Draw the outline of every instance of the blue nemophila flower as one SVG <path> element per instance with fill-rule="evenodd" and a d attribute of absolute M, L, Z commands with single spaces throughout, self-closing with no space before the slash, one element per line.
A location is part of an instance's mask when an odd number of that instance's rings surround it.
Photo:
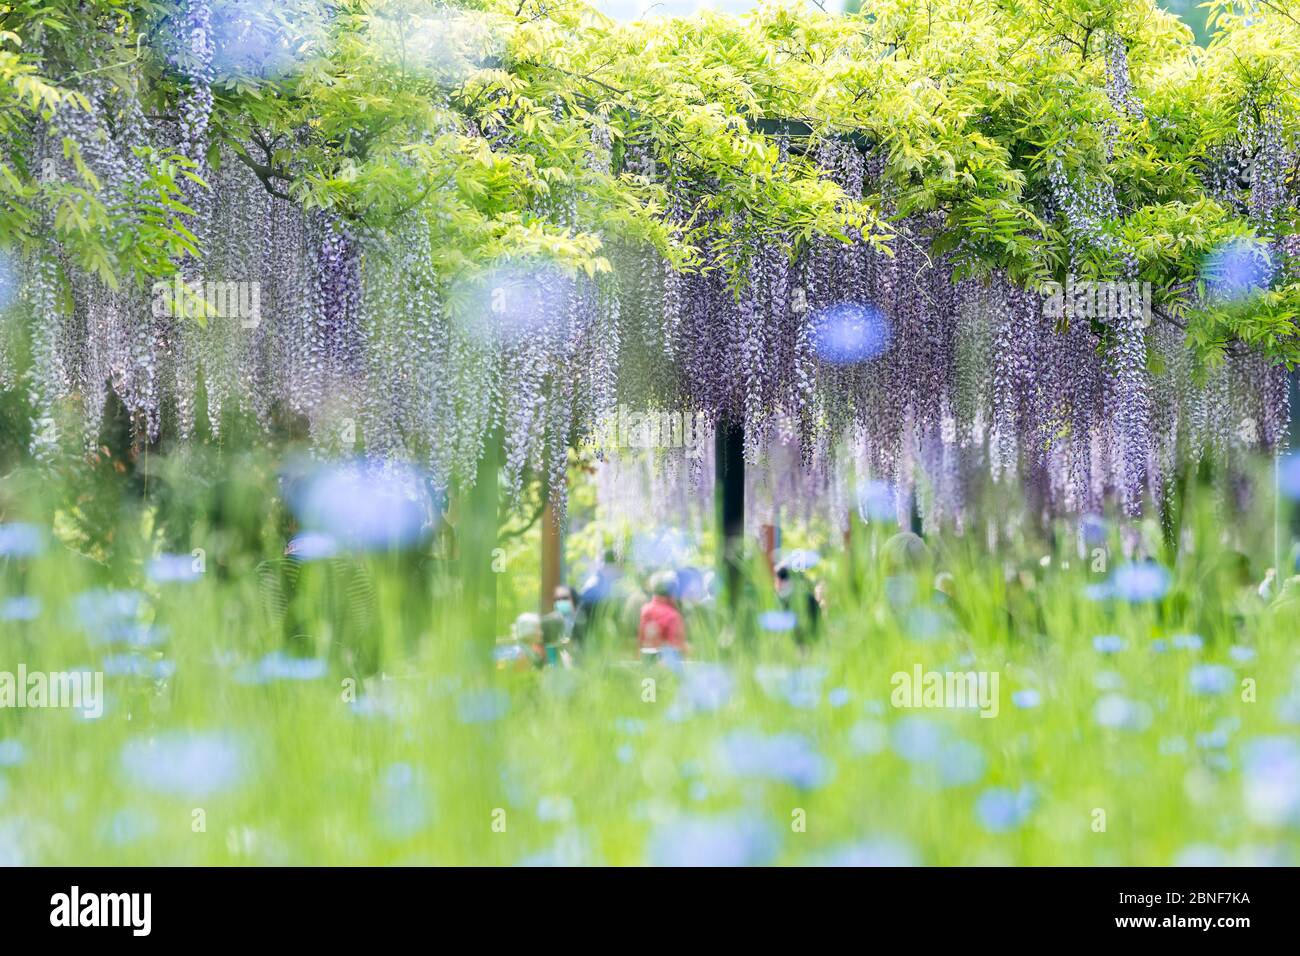
<path fill-rule="evenodd" d="M 796 612 L 784 610 L 773 610 L 761 613 L 758 619 L 759 627 L 766 631 L 780 633 L 793 631 L 797 623 Z"/>
<path fill-rule="evenodd" d="M 1158 638 L 1151 641 L 1150 648 L 1153 653 L 1165 653 L 1168 649 L 1169 646 L 1167 641 L 1162 638 Z"/>
<path fill-rule="evenodd" d="M 1101 726 L 1114 729 L 1135 730 L 1145 729 L 1151 723 L 1151 712 L 1148 706 L 1119 694 L 1108 694 L 1099 700 L 1094 709 L 1094 721 Z"/>
<path fill-rule="evenodd" d="M 495 689 L 485 689 L 461 693 L 457 699 L 457 719 L 463 724 L 489 723 L 501 719 L 508 711 L 510 702 L 509 695 L 503 691 Z"/>
<path fill-rule="evenodd" d="M 651 865 L 673 867 L 703 866 L 714 867 L 766 865 L 773 862 L 779 850 L 779 837 L 773 825 L 761 817 L 747 813 L 681 817 L 656 827 L 649 840 L 647 855 Z"/>
<path fill-rule="evenodd" d="M 17 766 L 25 761 L 25 749 L 21 741 L 12 738 L 0 740 L 0 767 L 12 767 Z"/>
<path fill-rule="evenodd" d="M 290 489 L 286 498 L 304 530 L 329 535 L 342 547 L 361 551 L 401 549 L 414 545 L 433 529 L 434 509 L 426 477 L 415 469 L 397 464 L 360 461 L 327 467 L 309 474 Z"/>
<path fill-rule="evenodd" d="M 1084 596 L 1088 601 L 1099 602 L 1109 600 L 1113 595 L 1113 589 L 1109 582 L 1099 582 L 1086 585 L 1083 589 Z"/>
<path fill-rule="evenodd" d="M 1300 500 L 1300 453 L 1290 452 L 1279 457 L 1278 470 L 1278 489 L 1287 497 L 1292 500 Z"/>
<path fill-rule="evenodd" d="M 42 604 L 38 598 L 30 596 L 15 596 L 0 601 L 0 620 L 14 622 L 35 620 L 41 613 Z"/>
<path fill-rule="evenodd" d="M 1234 645 L 1229 648 L 1228 654 L 1232 660 L 1239 663 L 1247 663 L 1255 660 L 1257 656 L 1257 652 L 1254 648 L 1238 645 Z"/>
<path fill-rule="evenodd" d="M 163 554 L 149 561 L 146 567 L 146 574 L 149 579 L 157 583 L 182 583 L 196 581 L 202 574 L 200 561 L 191 555 L 183 554 Z"/>
<path fill-rule="evenodd" d="M 1278 736 L 1254 738 L 1243 749 L 1242 783 L 1247 814 L 1254 822 L 1266 826 L 1280 826 L 1300 823 L 1300 746 L 1293 738 Z"/>
<path fill-rule="evenodd" d="M 803 789 L 812 789 L 821 786 L 829 779 L 831 772 L 830 764 L 815 748 L 808 738 L 799 733 L 787 732 L 769 735 L 748 731 L 734 731 L 721 741 L 720 749 L 724 765 L 736 776 L 771 780 L 790 784 Z"/>
<path fill-rule="evenodd" d="M 1039 707 L 1041 703 L 1041 695 L 1038 690 L 1030 688 L 1014 692 L 1011 696 L 1013 705 L 1021 709 L 1033 709 Z"/>
<path fill-rule="evenodd" d="M 540 797 L 535 812 L 538 819 L 543 822 L 566 822 L 574 818 L 575 812 L 573 800 L 567 797 L 550 795 Z"/>
<path fill-rule="evenodd" d="M 883 838 L 854 843 L 835 848 L 813 858 L 812 865 L 828 867 L 911 867 L 920 865 L 919 857 L 914 848 L 904 841 L 891 838 Z"/>
<path fill-rule="evenodd" d="M 946 728 L 931 718 L 919 715 L 907 715 L 896 722 L 891 731 L 891 741 L 894 751 L 905 760 L 914 763 L 926 763 L 937 758 L 948 741 L 949 735 Z"/>
<path fill-rule="evenodd" d="M 635 750 L 631 744 L 623 743 L 618 748 L 616 752 L 616 757 L 620 763 L 626 765 L 631 763 L 635 757 Z"/>
<path fill-rule="evenodd" d="M 308 681 L 320 679 L 326 675 L 329 666 L 324 659 L 297 657 L 276 651 L 267 654 L 255 663 L 244 666 L 236 672 L 235 680 L 241 684 L 259 685 L 283 681 Z"/>
<path fill-rule="evenodd" d="M 1230 741 L 1230 734 L 1224 728 L 1217 728 L 1209 732 L 1201 733 L 1196 735 L 1196 741 L 1197 747 L 1203 750 L 1221 750 L 1226 749 Z"/>
<path fill-rule="evenodd" d="M 1079 527 L 1081 536 L 1086 546 L 1090 548 L 1097 548 L 1105 545 L 1108 535 L 1108 525 L 1103 517 L 1093 514 L 1082 516 Z"/>
<path fill-rule="evenodd" d="M 890 334 L 889 321 L 881 311 L 870 305 L 857 303 L 843 303 L 820 310 L 811 317 L 813 349 L 821 361 L 835 365 L 851 365 L 871 360 L 883 352 L 888 345 Z"/>
<path fill-rule="evenodd" d="M 1117 635 L 1101 635 L 1093 638 L 1093 646 L 1096 651 L 1103 654 L 1112 654 L 1120 652 L 1125 648 L 1126 644 L 1125 640 L 1121 637 Z"/>
<path fill-rule="evenodd" d="M 155 736 L 134 738 L 126 743 L 120 755 L 121 770 L 128 783 L 153 792 L 176 797 L 205 796 L 222 792 L 237 786 L 246 774 L 248 760 L 241 742 L 231 734 L 215 731 L 196 732 L 170 731 Z"/>
<path fill-rule="evenodd" d="M 976 814 L 981 826 L 993 833 L 1003 833 L 1017 829 L 1027 820 L 1037 801 L 1033 787 L 1025 786 L 1016 791 L 1005 788 L 991 788 L 984 791 L 976 801 Z"/>
<path fill-rule="evenodd" d="M 74 596 L 72 604 L 77 619 L 82 628 L 91 633 L 99 633 L 118 625 L 135 623 L 144 605 L 144 594 L 134 590 L 119 590 L 91 589 Z"/>
<path fill-rule="evenodd" d="M 286 554 L 297 561 L 306 562 L 329 559 L 338 555 L 340 551 L 338 541 L 331 535 L 319 532 L 305 532 L 292 538 L 286 548 Z"/>
<path fill-rule="evenodd" d="M 693 710 L 713 712 L 725 706 L 733 694 L 735 683 L 730 671 L 724 665 L 705 663 L 701 663 L 688 668 L 682 678 L 681 689 L 682 698 Z"/>
<path fill-rule="evenodd" d="M 827 695 L 827 699 L 832 707 L 839 708 L 847 705 L 851 700 L 851 693 L 847 687 L 838 687 L 831 690 Z"/>
<path fill-rule="evenodd" d="M 425 829 L 431 820 L 433 802 L 422 773 L 406 762 L 396 762 L 387 766 L 381 774 L 372 796 L 372 815 L 377 829 L 385 837 L 396 840 L 411 837 Z"/>
<path fill-rule="evenodd" d="M 18 522 L 0 523 L 0 557 L 17 558 L 30 558 L 38 556 L 44 551 L 46 542 L 44 530 L 36 525 Z"/>
<path fill-rule="evenodd" d="M 1180 634 L 1172 637 L 1171 644 L 1175 649 L 1193 651 L 1200 651 L 1204 646 L 1204 640 L 1199 634 Z"/>
<path fill-rule="evenodd" d="M 176 668 L 175 662 L 165 660 L 153 660 L 137 654 L 119 654 L 104 657 L 101 663 L 101 667 L 105 674 L 111 676 L 122 676 L 141 677 L 154 680 L 164 680 L 174 675 Z"/>
<path fill-rule="evenodd" d="M 857 489 L 858 509 L 861 520 L 871 523 L 893 523 L 897 521 L 896 493 L 894 487 L 888 482 L 875 479 L 861 482 Z"/>
<path fill-rule="evenodd" d="M 1225 693 L 1233 687 L 1235 680 L 1235 675 L 1231 669 L 1224 665 L 1206 664 L 1193 667 L 1189 673 L 1189 681 L 1191 688 L 1194 693 L 1206 695 L 1216 695 Z"/>
<path fill-rule="evenodd" d="M 1110 586 L 1113 596 L 1130 603 L 1144 603 L 1158 600 L 1164 596 L 1170 587 L 1171 580 L 1169 572 L 1162 565 L 1149 561 L 1142 561 L 1121 565 L 1113 571 L 1110 582 Z"/>

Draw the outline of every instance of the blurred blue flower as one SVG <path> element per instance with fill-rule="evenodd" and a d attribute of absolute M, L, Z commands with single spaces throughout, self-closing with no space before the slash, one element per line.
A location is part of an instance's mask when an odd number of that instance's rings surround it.
<path fill-rule="evenodd" d="M 1193 667 L 1189 673 L 1189 681 L 1191 688 L 1194 693 L 1205 695 L 1216 695 L 1225 693 L 1232 688 L 1235 682 L 1235 674 L 1230 668 L 1224 665 L 1205 664 Z"/>
<path fill-rule="evenodd" d="M 836 365 L 850 365 L 873 359 L 887 348 L 890 336 L 889 322 L 879 310 L 869 305 L 854 303 L 844 303 L 823 309 L 813 315 L 811 321 L 813 349 L 823 362 Z"/>
<path fill-rule="evenodd" d="M 889 735 L 886 725 L 878 721 L 865 719 L 855 723 L 849 732 L 849 745 L 858 754 L 869 755 L 879 753 L 888 745 Z"/>
<path fill-rule="evenodd" d="M 284 681 L 308 681 L 320 679 L 325 676 L 328 670 L 328 662 L 320 658 L 295 657 L 279 651 L 273 651 L 261 658 L 254 664 L 245 665 L 236 672 L 235 679 L 238 683 L 249 685 L 260 685 Z"/>
<path fill-rule="evenodd" d="M 411 837 L 425 829 L 431 820 L 433 800 L 422 774 L 408 763 L 395 761 L 384 769 L 372 796 L 372 815 L 379 833 L 390 839 L 397 840 Z"/>
<path fill-rule="evenodd" d="M 139 591 L 92 589 L 73 596 L 72 604 L 75 615 L 81 627 L 94 635 L 104 636 L 106 632 L 121 629 L 128 635 L 144 605 L 144 596 Z"/>
<path fill-rule="evenodd" d="M 1229 648 L 1228 654 L 1232 660 L 1239 663 L 1245 663 L 1253 661 L 1257 656 L 1257 652 L 1254 648 L 1238 645 L 1234 645 Z"/>
<path fill-rule="evenodd" d="M 1243 749 L 1242 783 L 1247 814 L 1254 822 L 1266 826 L 1280 826 L 1300 823 L 1300 745 L 1293 738 L 1278 736 L 1254 738 Z"/>
<path fill-rule="evenodd" d="M 15 522 L 13 523 L 0 523 L 0 557 L 21 558 L 29 558 L 39 556 L 45 550 L 45 534 L 43 529 L 33 524 Z"/>
<path fill-rule="evenodd" d="M 25 749 L 21 741 L 11 738 L 0 740 L 0 767 L 13 767 L 23 763 L 25 756 Z"/>
<path fill-rule="evenodd" d="M 945 745 L 937 761 L 940 785 L 947 787 L 959 787 L 972 785 L 984 777 L 986 761 L 983 751 L 976 745 L 966 740 L 955 740 Z"/>
<path fill-rule="evenodd" d="M 1026 821 L 1036 805 L 1036 796 L 1032 787 L 1026 786 L 1014 791 L 1006 788 L 991 788 L 984 791 L 976 801 L 976 815 L 981 825 L 987 830 L 993 833 L 1003 833 L 1017 829 Z"/>
<path fill-rule="evenodd" d="M 828 761 L 816 751 L 810 740 L 801 734 L 790 732 L 769 735 L 748 731 L 734 731 L 722 740 L 720 749 L 726 766 L 736 776 L 773 780 L 793 785 L 802 789 L 814 789 L 825 783 L 832 772 Z"/>
<path fill-rule="evenodd" d="M 0 601 L 0 620 L 13 622 L 34 620 L 40 615 L 42 604 L 38 598 L 29 596 L 15 596 Z"/>
<path fill-rule="evenodd" d="M 175 662 L 162 659 L 152 660 L 137 654 L 120 654 L 107 656 L 101 661 L 101 668 L 107 676 L 122 676 L 143 677 L 154 680 L 164 680 L 174 675 L 176 668 Z"/>
<path fill-rule="evenodd" d="M 1108 525 L 1103 517 L 1093 514 L 1083 515 L 1080 521 L 1080 532 L 1085 545 L 1090 548 L 1097 548 L 1105 545 L 1108 537 Z"/>
<path fill-rule="evenodd" d="M 796 612 L 783 610 L 774 610 L 761 613 L 758 618 L 759 627 L 765 631 L 781 633 L 793 631 L 797 623 Z"/>
<path fill-rule="evenodd" d="M 1158 746 L 1158 753 L 1163 756 L 1183 754 L 1187 751 L 1187 743 L 1186 739 L 1180 736 L 1173 736 L 1160 739 Z"/>
<path fill-rule="evenodd" d="M 1167 641 L 1162 638 L 1158 638 L 1151 641 L 1150 648 L 1154 653 L 1165 653 L 1168 649 L 1169 646 Z"/>
<path fill-rule="evenodd" d="M 96 643 L 107 645 L 119 645 L 136 648 L 153 648 L 165 643 L 167 632 L 165 628 L 139 622 L 122 620 L 107 624 L 95 638 Z"/>
<path fill-rule="evenodd" d="M 1145 729 L 1151 722 L 1150 707 L 1119 694 L 1108 694 L 1100 699 L 1094 707 L 1094 721 L 1101 726 L 1114 729 L 1137 730 Z"/>
<path fill-rule="evenodd" d="M 1144 603 L 1158 600 L 1163 597 L 1169 588 L 1171 579 L 1169 573 L 1163 566 L 1151 561 L 1141 561 L 1124 564 L 1114 569 L 1110 584 L 1113 595 L 1129 603 Z"/>
<path fill-rule="evenodd" d="M 1278 460 L 1278 490 L 1291 500 L 1300 500 L 1300 453 L 1294 452 L 1289 452 L 1280 456 Z M 1300 559 L 1298 561 L 1296 570 L 1300 570 Z"/>
<path fill-rule="evenodd" d="M 103 821 L 99 827 L 101 838 L 110 845 L 120 847 L 151 838 L 157 833 L 157 824 L 152 817 L 140 811 L 128 808 L 117 811 Z"/>
<path fill-rule="evenodd" d="M 201 732 L 168 731 L 151 737 L 138 737 L 127 742 L 121 751 L 120 766 L 128 782 L 134 786 L 168 796 L 206 796 L 232 789 L 245 776 L 247 761 L 242 745 L 230 734 L 215 731 Z"/>
<path fill-rule="evenodd" d="M 571 820 L 574 816 L 575 810 L 573 802 L 569 797 L 549 795 L 539 798 L 535 813 L 539 821 L 546 822 L 565 822 Z"/>
<path fill-rule="evenodd" d="M 893 486 L 887 482 L 873 479 L 861 482 L 857 487 L 858 509 L 860 518 L 867 523 L 893 523 L 897 521 L 896 495 Z"/>
<path fill-rule="evenodd" d="M 891 731 L 891 741 L 894 751 L 905 760 L 914 763 L 925 763 L 935 759 L 940 755 L 949 738 L 946 728 L 933 719 L 922 715 L 908 715 L 897 721 Z"/>
<path fill-rule="evenodd" d="M 693 666 L 685 672 L 681 686 L 684 699 L 694 710 L 711 712 L 719 709 L 726 705 L 734 691 L 734 680 L 730 672 L 723 664 L 700 663 Z"/>
<path fill-rule="evenodd" d="M 837 708 L 845 706 L 851 702 L 851 693 L 847 687 L 838 687 L 831 690 L 827 695 L 827 699 L 831 706 Z"/>
<path fill-rule="evenodd" d="M 1196 734 L 1196 744 L 1198 748 L 1205 750 L 1221 750 L 1226 749 L 1230 741 L 1230 737 L 1227 731 L 1217 727 L 1214 731 Z"/>
<path fill-rule="evenodd" d="M 197 566 L 198 560 L 190 555 L 184 554 L 163 554 L 151 560 L 146 567 L 146 573 L 149 579 L 157 583 L 179 583 L 196 581 L 203 573 Z"/>
<path fill-rule="evenodd" d="M 1267 289 L 1272 280 L 1274 269 L 1265 244 L 1243 239 L 1237 239 L 1222 244 L 1210 252 L 1202 262 L 1201 277 L 1211 295 L 1218 300 L 1235 301 L 1248 299 Z"/>
<path fill-rule="evenodd" d="M 298 561 L 307 562 L 332 558 L 338 555 L 340 550 L 337 540 L 331 535 L 319 532 L 307 532 L 297 535 L 290 540 L 286 549 L 286 555 Z"/>
<path fill-rule="evenodd" d="M 1021 709 L 1033 709 L 1039 707 L 1041 703 L 1041 695 L 1039 691 L 1035 689 L 1030 688 L 1014 692 L 1011 696 L 1013 705 Z"/>
<path fill-rule="evenodd" d="M 1176 649 L 1194 651 L 1198 651 L 1202 649 L 1204 645 L 1204 640 L 1199 634 L 1180 634 L 1172 637 L 1171 642 L 1172 646 Z"/>
<path fill-rule="evenodd" d="M 825 867 L 851 867 L 855 868 L 876 867 L 913 867 L 921 865 L 918 854 L 907 842 L 891 838 L 885 838 L 859 842 L 832 849 L 816 857 L 811 861 L 813 865 Z"/>
<path fill-rule="evenodd" d="M 629 764 L 635 759 L 635 750 L 631 744 L 623 743 L 618 748 L 616 752 L 616 757 L 621 764 Z"/>
<path fill-rule="evenodd" d="M 304 530 L 329 535 L 342 547 L 364 551 L 400 549 L 414 545 L 433 529 L 434 507 L 425 476 L 414 469 L 394 463 L 383 464 L 361 461 L 322 468 L 293 483 L 286 498 Z"/>
<path fill-rule="evenodd" d="M 1093 646 L 1096 651 L 1103 654 L 1112 654 L 1120 652 L 1125 648 L 1126 644 L 1123 638 L 1117 635 L 1100 635 L 1093 638 Z"/>
<path fill-rule="evenodd" d="M 494 722 L 505 716 L 509 709 L 510 699 L 508 694 L 494 688 L 461 693 L 457 700 L 457 718 L 463 724 L 473 724 Z"/>
<path fill-rule="evenodd" d="M 1109 582 L 1100 582 L 1086 585 L 1083 590 L 1084 597 L 1089 601 L 1098 602 L 1109 600 L 1114 594 L 1112 586 Z"/>
<path fill-rule="evenodd" d="M 744 813 L 727 815 L 682 817 L 656 827 L 649 840 L 647 856 L 651 865 L 663 867 L 712 867 L 761 866 L 773 862 L 779 850 L 779 837 L 772 824 L 757 815 Z"/>

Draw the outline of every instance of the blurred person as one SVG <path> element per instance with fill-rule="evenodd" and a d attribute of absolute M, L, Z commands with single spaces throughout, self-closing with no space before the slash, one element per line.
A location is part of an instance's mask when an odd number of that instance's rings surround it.
<path fill-rule="evenodd" d="M 643 651 L 657 652 L 663 648 L 670 648 L 683 656 L 687 651 L 685 621 L 676 603 L 677 579 L 672 571 L 662 571 L 653 575 L 650 580 L 651 598 L 641 607 L 638 631 L 638 644 Z"/>
<path fill-rule="evenodd" d="M 816 588 L 810 584 L 806 575 L 792 566 L 789 562 L 783 561 L 775 569 L 774 579 L 776 594 L 782 610 L 793 612 L 795 620 L 793 634 L 797 644 L 802 645 L 815 638 L 820 630 L 821 606 L 815 596 Z"/>
<path fill-rule="evenodd" d="M 541 667 L 563 667 L 569 670 L 573 665 L 573 657 L 570 647 L 570 639 L 567 633 L 565 620 L 560 613 L 553 611 L 541 617 L 542 654 Z"/>

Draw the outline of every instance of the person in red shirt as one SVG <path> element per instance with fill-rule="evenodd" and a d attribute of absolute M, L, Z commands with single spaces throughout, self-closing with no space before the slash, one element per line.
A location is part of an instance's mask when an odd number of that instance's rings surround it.
<path fill-rule="evenodd" d="M 657 650 L 669 646 L 684 655 L 687 650 L 685 621 L 675 602 L 676 576 L 673 572 L 665 571 L 652 576 L 650 582 L 652 597 L 641 609 L 638 633 L 638 641 L 641 648 Z"/>

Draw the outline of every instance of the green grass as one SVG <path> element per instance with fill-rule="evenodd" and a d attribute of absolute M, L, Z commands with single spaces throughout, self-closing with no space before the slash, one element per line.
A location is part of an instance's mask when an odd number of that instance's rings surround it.
<path fill-rule="evenodd" d="M 242 683 L 241 670 L 285 644 L 263 609 L 253 568 L 261 554 L 243 552 L 200 519 L 188 544 L 209 541 L 208 570 L 193 583 L 149 584 L 139 565 L 164 534 L 153 507 L 125 507 L 109 543 L 87 544 L 64 488 L 39 497 L 26 477 L 12 475 L 3 486 L 4 519 L 49 519 L 60 535 L 39 559 L 0 561 L 0 594 L 40 599 L 36 620 L 0 622 L 0 671 L 97 668 L 109 650 L 76 621 L 72 602 L 89 587 L 141 587 L 147 596 L 136 622 L 165 628 L 164 644 L 137 654 L 142 665 L 168 661 L 170 677 L 107 675 L 107 708 L 97 721 L 57 708 L 0 711 L 0 861 L 36 864 L 515 864 L 540 857 L 575 863 L 634 864 L 726 852 L 750 862 L 813 863 L 856 846 L 869 858 L 930 864 L 1168 864 L 1212 851 L 1228 862 L 1297 862 L 1299 782 L 1294 764 L 1300 699 L 1295 604 L 1258 601 L 1229 565 L 1222 513 L 1199 503 L 1168 594 L 1151 605 L 1089 600 L 1083 589 L 1107 579 L 1069 547 L 1053 552 L 1029 537 L 990 550 L 973 535 L 933 542 L 941 568 L 952 574 L 952 629 L 922 641 L 885 596 L 887 569 L 873 555 L 888 529 L 855 528 L 858 573 L 835 551 L 816 569 L 832 595 L 823 635 L 804 651 L 785 635 L 752 628 L 753 612 L 773 606 L 761 573 L 739 615 L 691 614 L 692 657 L 680 672 L 636 663 L 630 637 L 586 655 L 576 670 L 504 671 L 493 666 L 491 636 L 468 633 L 454 589 L 435 563 L 426 575 L 402 574 L 393 558 L 366 558 L 375 586 L 381 648 L 378 673 L 359 675 L 349 661 L 352 635 L 333 633 L 319 593 L 304 597 L 306 628 L 329 669 L 316 679 Z M 925 669 L 998 673 L 998 717 L 951 709 L 907 710 L 891 706 L 892 676 Z M 1265 514 L 1240 527 L 1258 568 L 1268 559 L 1271 502 Z M 1195 693 L 1192 669 L 1209 663 L 1231 670 L 1222 693 Z M 980 813 L 1009 792 L 1027 797 L 1000 833 Z M 692 689 L 723 679 L 733 686 L 717 708 L 689 706 Z M 1099 724 L 1098 706 L 1134 717 L 1128 728 Z M 1093 647 L 1097 635 L 1119 635 L 1125 649 L 1106 655 Z M 937 758 L 910 761 L 899 751 L 925 747 L 938 739 Z M 1152 645 L 1194 632 L 1201 650 Z M 1039 706 L 1019 708 L 1012 695 L 1037 690 Z M 1102 556 L 1111 569 L 1120 559 L 1114 532 Z M 929 569 L 915 578 L 921 596 L 932 591 Z M 1270 739 L 1283 760 L 1259 756 Z M 1253 649 L 1251 661 L 1232 657 L 1232 647 Z M 280 547 L 268 531 L 265 554 Z M 529 594 L 527 582 L 502 591 Z"/>

